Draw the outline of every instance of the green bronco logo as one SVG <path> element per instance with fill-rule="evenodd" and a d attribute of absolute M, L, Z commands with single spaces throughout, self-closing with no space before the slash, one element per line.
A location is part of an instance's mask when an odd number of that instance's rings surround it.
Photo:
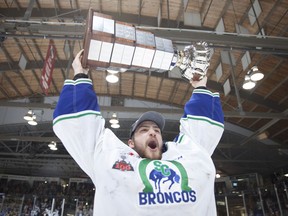
<path fill-rule="evenodd" d="M 144 187 L 143 191 L 139 193 L 139 205 L 150 205 L 161 204 L 186 202 L 196 202 L 196 192 L 189 187 L 188 182 L 188 176 L 186 171 L 182 164 L 176 161 L 165 161 L 144 159 L 139 163 L 139 171 Z"/>

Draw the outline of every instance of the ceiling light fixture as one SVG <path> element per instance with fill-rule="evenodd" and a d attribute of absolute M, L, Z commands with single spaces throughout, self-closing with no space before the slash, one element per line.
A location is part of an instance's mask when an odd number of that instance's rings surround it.
<path fill-rule="evenodd" d="M 257 66 L 253 66 L 247 73 L 245 76 L 244 82 L 242 86 L 244 90 L 245 89 L 248 90 L 254 88 L 256 86 L 256 82 L 259 81 L 264 78 L 264 74 L 261 72 L 259 70 Z"/>
<path fill-rule="evenodd" d="M 128 70 L 125 68 L 120 68 L 120 72 L 126 72 Z"/>
<path fill-rule="evenodd" d="M 250 71 L 249 74 L 251 78 L 251 80 L 255 82 L 260 80 L 264 78 L 264 74 L 261 72 L 259 70 L 257 66 L 253 66 Z"/>
<path fill-rule="evenodd" d="M 245 79 L 243 85 L 242 84 L 243 89 L 248 90 L 253 89 L 256 85 L 256 83 L 252 81 L 249 75 L 245 75 Z"/>
<path fill-rule="evenodd" d="M 118 124 L 111 124 L 111 127 L 115 129 L 116 129 L 120 128 L 120 124 L 116 123 Z"/>
<path fill-rule="evenodd" d="M 37 121 L 36 121 L 36 116 L 34 114 L 35 118 L 35 119 L 34 119 L 30 121 L 28 121 L 28 124 L 32 126 L 34 126 L 38 125 Z"/>
<path fill-rule="evenodd" d="M 119 119 L 118 121 L 117 115 L 118 114 L 114 113 L 112 114 L 112 118 L 109 120 L 110 124 L 119 124 Z"/>
<path fill-rule="evenodd" d="M 109 121 L 109 122 L 111 125 L 111 127 L 115 129 L 120 128 L 119 119 L 118 121 L 117 115 L 118 114 L 114 113 L 113 112 L 112 117 Z"/>
<path fill-rule="evenodd" d="M 32 110 L 29 110 L 27 114 L 23 117 L 25 120 L 29 121 L 33 120 L 33 114 Z"/>
<path fill-rule="evenodd" d="M 111 74 L 116 74 L 120 71 L 108 69 L 107 72 L 109 72 Z"/>
<path fill-rule="evenodd" d="M 119 78 L 116 74 L 119 72 L 117 71 L 111 70 L 107 70 L 108 74 L 106 77 L 106 81 L 110 83 L 117 83 L 119 80 Z"/>
<path fill-rule="evenodd" d="M 38 124 L 36 120 L 36 115 L 33 113 L 32 119 L 28 121 L 28 124 L 34 126 L 36 126 Z"/>
<path fill-rule="evenodd" d="M 28 123 L 30 125 L 34 126 L 38 124 L 36 120 L 36 116 L 32 110 L 29 110 L 27 114 L 23 117 Z"/>
<path fill-rule="evenodd" d="M 52 142 L 48 144 L 48 147 L 51 148 L 49 149 L 54 151 L 58 150 L 57 146 L 55 145 L 57 145 L 55 141 L 50 141 Z"/>

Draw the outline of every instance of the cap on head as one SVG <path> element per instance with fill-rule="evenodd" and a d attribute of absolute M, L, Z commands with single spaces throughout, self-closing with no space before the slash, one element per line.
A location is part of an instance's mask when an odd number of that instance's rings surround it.
<path fill-rule="evenodd" d="M 163 131 L 165 125 L 165 121 L 164 117 L 160 113 L 153 111 L 149 111 L 144 113 L 132 124 L 132 126 L 130 134 L 130 138 L 132 137 L 135 131 L 140 124 L 145 121 L 151 121 L 157 124 L 161 131 Z"/>

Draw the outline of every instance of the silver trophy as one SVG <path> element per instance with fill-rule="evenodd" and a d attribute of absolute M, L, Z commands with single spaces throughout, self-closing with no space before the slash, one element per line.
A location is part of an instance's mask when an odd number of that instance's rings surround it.
<path fill-rule="evenodd" d="M 210 64 L 211 54 L 211 48 L 209 48 L 207 43 L 205 42 L 197 42 L 193 44 L 185 47 L 184 50 L 178 51 L 177 52 L 177 60 L 175 66 L 179 68 L 182 74 L 182 76 L 190 81 L 191 80 L 198 81 L 202 79 L 206 74 Z"/>

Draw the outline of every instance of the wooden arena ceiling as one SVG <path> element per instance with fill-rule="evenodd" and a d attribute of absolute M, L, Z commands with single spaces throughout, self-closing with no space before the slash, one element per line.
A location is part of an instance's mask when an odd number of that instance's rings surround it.
<path fill-rule="evenodd" d="M 48 108 L 53 109 L 56 103 L 47 104 L 43 102 L 45 96 L 40 87 L 41 74 L 49 42 L 53 40 L 57 50 L 57 56 L 51 84 L 47 96 L 59 96 L 64 79 L 73 77 L 71 63 L 76 53 L 82 48 L 87 14 L 89 8 L 111 16 L 116 20 L 129 23 L 152 32 L 158 36 L 171 39 L 176 47 L 184 47 L 196 41 L 206 41 L 214 50 L 208 75 L 208 89 L 220 92 L 225 114 L 226 129 L 222 139 L 213 156 L 217 170 L 226 175 L 236 175 L 246 173 L 258 173 L 264 175 L 288 171 L 288 98 L 287 93 L 288 63 L 287 59 L 288 53 L 288 2 L 284 0 L 244 0 L 238 1 L 232 0 L 97 0 L 2 0 L 0 6 L 0 107 Z M 57 153 L 48 150 L 47 145 L 55 136 L 52 131 L 51 121 L 43 121 L 35 127 L 27 126 L 22 120 L 15 124 L 3 124 L 0 118 L 0 173 L 33 175 L 84 176 L 60 143 Z M 126 112 L 143 111 L 147 108 L 138 109 L 121 106 L 121 101 L 126 98 L 154 102 L 181 108 L 193 90 L 189 83 L 182 78 L 172 77 L 170 72 L 158 73 L 152 70 L 142 72 L 128 71 L 120 74 L 120 81 L 116 84 L 108 84 L 105 80 L 106 72 L 90 69 L 90 75 L 94 83 L 95 90 L 99 96 L 111 96 L 116 105 L 104 107 L 107 111 Z M 245 90 L 241 88 L 246 72 L 255 64 L 266 76 L 251 90 Z M 126 118 L 122 120 L 121 130 L 115 131 L 123 140 L 127 139 L 129 128 L 134 119 Z M 173 137 L 178 129 L 178 122 L 168 120 L 167 133 L 168 138 Z M 248 52 L 252 62 L 243 70 L 243 62 Z M 20 68 L 19 63 L 22 55 L 28 60 L 24 70 Z M 231 92 L 225 93 L 223 86 L 229 80 Z M 216 71 L 220 64 L 222 68 L 222 76 L 216 77 Z M 269 137 L 261 141 L 258 135 Z M 168 109 L 157 109 L 166 114 Z M 219 32 L 222 23 L 225 32 Z M 25 102 L 14 102 L 20 100 L 25 98 Z"/>

